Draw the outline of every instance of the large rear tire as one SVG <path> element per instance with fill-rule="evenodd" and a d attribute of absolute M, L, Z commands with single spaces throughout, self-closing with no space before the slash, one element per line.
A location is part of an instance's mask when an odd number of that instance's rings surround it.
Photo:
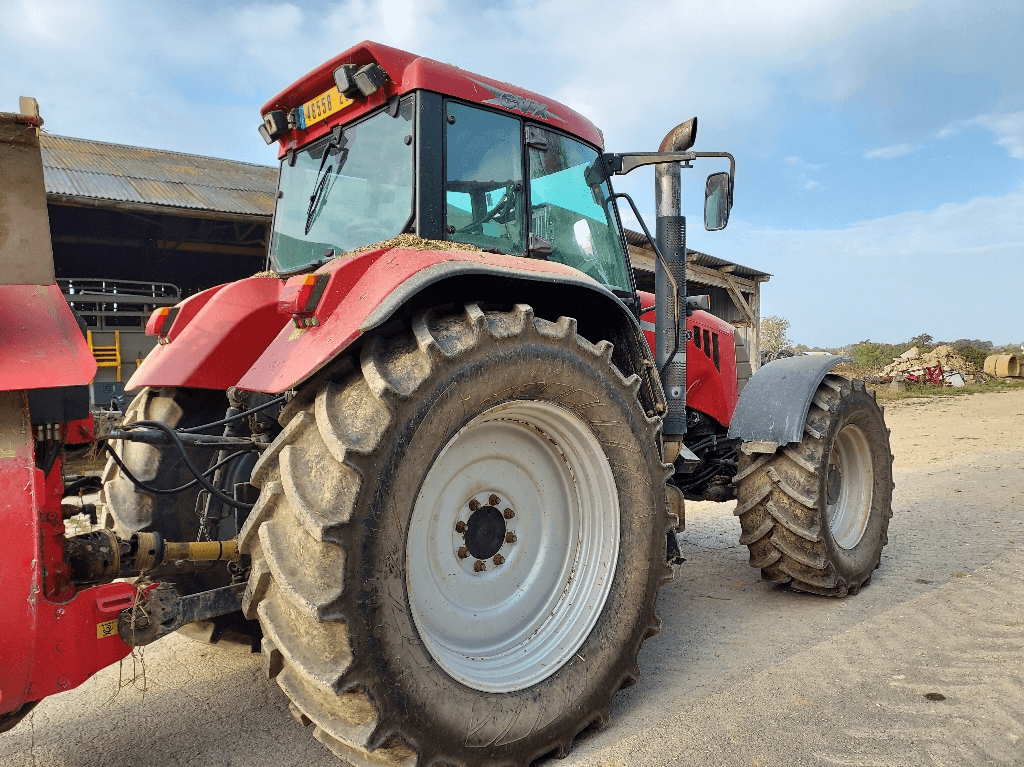
<path fill-rule="evenodd" d="M 733 481 L 738 487 L 737 513 L 742 529 L 741 543 L 749 546 L 751 566 L 761 569 L 763 580 L 818 594 L 839 597 L 858 592 L 879 565 L 892 512 L 892 456 L 883 415 L 871 391 L 860 381 L 829 373 L 817 389 L 805 422 L 803 441 L 778 448 L 773 454 L 740 453 L 738 472 Z"/>
<path fill-rule="evenodd" d="M 553 750 L 565 755 L 583 727 L 608 722 L 611 696 L 639 676 L 636 658 L 642 640 L 660 630 L 654 604 L 659 586 L 672 577 L 666 562 L 666 535 L 677 522 L 668 511 L 664 486 L 671 467 L 662 464 L 657 444 L 658 420 L 646 416 L 637 398 L 639 378 L 625 379 L 611 363 L 611 344 L 594 345 L 577 335 L 574 319 L 538 320 L 527 305 L 497 314 L 470 304 L 455 317 L 426 312 L 413 318 L 411 334 L 367 340 L 357 365 L 341 363 L 330 382 L 299 396 L 280 437 L 261 457 L 252 478 L 263 492 L 242 531 L 241 546 L 254 564 L 243 604 L 247 616 L 262 621 L 264 665 L 292 701 L 293 711 L 334 753 L 356 765 L 524 765 Z"/>

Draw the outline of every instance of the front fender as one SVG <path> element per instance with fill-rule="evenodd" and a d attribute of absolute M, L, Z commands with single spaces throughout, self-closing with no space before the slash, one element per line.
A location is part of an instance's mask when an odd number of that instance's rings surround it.
<path fill-rule="evenodd" d="M 802 440 L 804 424 L 815 392 L 827 373 L 841 362 L 852 360 L 848 357 L 825 355 L 802 355 L 776 360 L 762 367 L 751 377 L 741 393 L 727 436 L 746 442 L 769 442 L 779 446 Z"/>
<path fill-rule="evenodd" d="M 253 277 L 210 289 L 190 297 L 176 307 L 176 313 L 170 328 L 129 381 L 125 388 L 132 390 L 147 386 L 154 387 L 177 386 L 224 390 L 236 384 L 289 320 L 278 312 L 278 298 L 283 281 L 272 277 Z"/>

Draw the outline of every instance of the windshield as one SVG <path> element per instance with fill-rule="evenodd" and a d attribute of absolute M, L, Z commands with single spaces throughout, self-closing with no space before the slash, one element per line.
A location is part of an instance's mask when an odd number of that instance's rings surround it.
<path fill-rule="evenodd" d="M 411 218 L 413 207 L 412 98 L 405 98 L 394 118 L 386 110 L 296 152 L 293 165 L 282 161 L 280 182 L 271 247 L 271 262 L 275 271 L 283 273 L 295 271 L 321 260 L 333 249 L 335 256 L 355 248 L 394 237 L 401 233 Z"/>
<path fill-rule="evenodd" d="M 543 131 L 546 141 L 546 149 L 531 148 L 529 154 L 530 164 L 531 232 L 549 241 L 553 247 L 549 260 L 561 262 L 588 274 L 613 290 L 632 292 L 616 219 L 611 205 L 605 206 L 595 201 L 595 193 L 587 183 L 585 176 L 587 168 L 594 164 L 598 156 L 596 151 L 580 142 L 550 131 Z M 602 203 L 610 193 L 607 182 L 599 186 Z"/>

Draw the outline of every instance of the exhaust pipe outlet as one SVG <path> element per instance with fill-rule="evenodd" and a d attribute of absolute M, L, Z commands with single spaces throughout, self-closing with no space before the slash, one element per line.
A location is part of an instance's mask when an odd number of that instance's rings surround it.
<path fill-rule="evenodd" d="M 685 218 L 681 213 L 681 169 L 679 163 L 660 163 L 655 166 L 656 237 L 658 246 L 664 256 L 677 287 L 676 306 L 672 311 L 673 295 L 671 284 L 660 259 L 655 264 L 656 326 L 656 358 L 659 370 L 663 371 L 662 380 L 667 403 L 663 432 L 667 441 L 680 440 L 686 431 L 686 244 Z M 659 152 L 681 152 L 689 150 L 696 141 L 697 117 L 678 125 L 667 134 L 659 148 Z"/>

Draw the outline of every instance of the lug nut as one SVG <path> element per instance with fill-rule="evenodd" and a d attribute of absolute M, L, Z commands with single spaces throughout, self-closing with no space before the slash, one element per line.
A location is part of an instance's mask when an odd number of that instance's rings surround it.
<path fill-rule="evenodd" d="M 502 565 L 505 561 L 503 556 L 499 553 L 493 557 L 493 561 L 496 566 Z"/>
<path fill-rule="evenodd" d="M 474 499 L 469 502 L 469 508 L 472 513 L 478 510 L 480 506 L 479 502 Z"/>
<path fill-rule="evenodd" d="M 492 506 L 497 506 L 500 502 L 500 498 L 494 494 L 489 495 L 489 504 Z"/>
<path fill-rule="evenodd" d="M 511 519 L 515 516 L 515 512 L 510 508 L 505 508 L 503 514 L 505 519 Z"/>
<path fill-rule="evenodd" d="M 465 522 L 459 520 L 455 527 L 456 532 L 461 534 L 466 532 L 467 526 Z"/>
<path fill-rule="evenodd" d="M 505 534 L 505 541 L 510 544 L 515 543 L 517 539 L 516 535 L 510 531 Z"/>
<path fill-rule="evenodd" d="M 464 546 L 459 548 L 458 553 L 458 558 L 463 559 L 468 558 L 469 552 L 467 547 Z"/>
<path fill-rule="evenodd" d="M 474 572 L 482 572 L 486 570 L 486 563 L 482 560 L 477 560 L 474 565 Z"/>

